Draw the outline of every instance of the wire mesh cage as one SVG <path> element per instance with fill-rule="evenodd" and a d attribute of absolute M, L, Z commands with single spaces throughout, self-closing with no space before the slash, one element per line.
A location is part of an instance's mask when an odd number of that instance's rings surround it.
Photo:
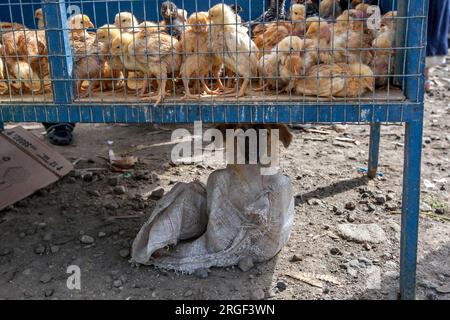
<path fill-rule="evenodd" d="M 333 106 L 359 106 L 357 121 L 377 121 L 375 106 L 403 106 L 421 102 L 422 62 L 424 58 L 424 38 L 426 1 L 394 1 L 324 0 L 320 1 L 288 0 L 167 1 L 151 0 L 114 1 L 108 0 L 65 1 L 47 0 L 10 0 L 1 2 L 1 87 L 0 104 L 70 105 L 101 106 L 121 105 L 210 106 L 230 105 L 247 106 L 329 106 L 324 112 L 316 112 L 313 120 L 320 121 L 323 116 L 333 117 Z M 404 113 L 386 110 L 384 121 L 404 121 Z M 301 114 L 280 117 L 285 121 L 308 120 L 303 110 Z M 364 106 L 371 106 L 371 118 L 361 119 L 365 115 Z"/>

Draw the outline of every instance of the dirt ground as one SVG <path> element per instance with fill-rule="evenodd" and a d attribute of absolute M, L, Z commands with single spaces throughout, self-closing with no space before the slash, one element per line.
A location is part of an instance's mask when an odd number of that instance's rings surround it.
<path fill-rule="evenodd" d="M 250 271 L 244 272 L 237 267 L 209 269 L 209 275 L 182 275 L 149 267 L 135 267 L 128 262 L 130 246 L 141 225 L 145 222 L 155 204 L 155 200 L 143 200 L 138 196 L 162 185 L 166 192 L 178 181 L 188 182 L 198 178 L 203 182 L 216 167 L 197 165 L 170 165 L 170 152 L 173 145 L 170 141 L 171 127 L 107 125 L 77 125 L 75 132 L 76 141 L 72 147 L 53 147 L 72 161 L 78 160 L 75 171 L 57 183 L 0 212 L 0 298 L 7 299 L 389 299 L 397 299 L 399 266 L 400 208 L 403 160 L 403 126 L 383 126 L 380 165 L 381 176 L 370 182 L 358 169 L 367 167 L 369 126 L 349 126 L 345 132 L 326 127 L 292 129 L 295 137 L 292 147 L 282 153 L 282 169 L 292 180 L 295 192 L 295 224 L 289 242 L 275 258 L 265 263 L 256 264 Z M 427 96 L 423 154 L 423 169 L 417 292 L 418 299 L 450 299 L 450 216 L 449 212 L 450 152 L 450 89 L 449 66 L 438 68 L 433 74 L 435 88 Z M 377 224 L 387 236 L 381 243 L 358 243 L 343 239 L 337 232 L 338 224 Z M 139 165 L 129 173 L 121 174 L 110 172 L 106 160 L 109 148 L 118 153 L 128 152 L 139 157 Z M 336 277 L 340 284 L 320 281 L 322 288 L 291 278 L 287 273 L 304 272 Z M 69 290 L 66 285 L 68 265 L 78 265 L 81 269 L 81 290 Z M 44 129 L 38 124 L 25 124 L 29 129 L 44 140 Z M 84 234 L 92 237 L 94 242 L 88 245 L 79 241 Z M 85 168 L 94 169 L 91 174 L 86 174 Z M 341 142 L 337 138 L 353 139 Z"/>

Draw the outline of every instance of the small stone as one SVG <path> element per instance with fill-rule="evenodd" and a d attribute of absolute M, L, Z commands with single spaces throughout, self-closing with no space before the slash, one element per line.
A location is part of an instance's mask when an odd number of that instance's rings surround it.
<path fill-rule="evenodd" d="M 386 203 L 385 208 L 387 209 L 385 210 L 392 211 L 396 211 L 398 209 L 398 205 L 394 203 Z"/>
<path fill-rule="evenodd" d="M 123 250 L 122 248 L 119 252 L 120 256 L 123 258 L 127 258 L 130 254 L 130 253 L 129 249 L 125 248 Z"/>
<path fill-rule="evenodd" d="M 8 255 L 13 251 L 10 248 L 4 247 L 5 248 L 1 248 L 0 251 L 0 256 L 4 256 Z"/>
<path fill-rule="evenodd" d="M 108 180 L 109 185 L 113 187 L 117 186 L 120 182 L 121 178 L 118 176 L 113 176 L 115 177 L 110 177 Z"/>
<path fill-rule="evenodd" d="M 203 279 L 208 277 L 208 270 L 204 268 L 200 268 L 200 269 L 195 270 L 194 275 L 195 277 Z"/>
<path fill-rule="evenodd" d="M 447 285 L 443 285 L 436 288 L 436 291 L 440 293 L 445 294 L 450 293 L 450 284 L 445 284 Z"/>
<path fill-rule="evenodd" d="M 50 247 L 50 250 L 52 254 L 54 254 L 58 252 L 59 252 L 60 248 L 58 247 L 60 246 L 54 245 Z"/>
<path fill-rule="evenodd" d="M 343 214 L 343 211 L 337 207 L 335 206 L 333 206 L 333 211 L 335 215 L 339 216 Z"/>
<path fill-rule="evenodd" d="M 44 253 L 45 251 L 45 246 L 41 244 L 39 244 L 34 250 L 35 253 L 40 255 Z"/>
<path fill-rule="evenodd" d="M 373 204 L 369 203 L 367 206 L 367 210 L 370 212 L 372 212 L 376 210 L 376 208 Z"/>
<path fill-rule="evenodd" d="M 426 203 L 422 203 L 420 206 L 420 211 L 425 212 L 431 212 L 433 211 L 432 207 L 428 204 Z"/>
<path fill-rule="evenodd" d="M 372 248 L 370 244 L 366 243 L 363 245 L 363 247 L 365 250 L 370 251 Z"/>
<path fill-rule="evenodd" d="M 45 297 L 49 297 L 53 296 L 53 295 L 55 291 L 54 289 L 47 289 L 44 291 L 44 295 Z"/>
<path fill-rule="evenodd" d="M 19 238 L 21 238 L 22 239 L 26 237 L 26 236 L 25 232 L 21 232 L 20 234 L 19 232 Z"/>
<path fill-rule="evenodd" d="M 162 187 L 156 189 L 151 193 L 150 198 L 154 200 L 158 200 L 162 198 L 165 192 L 165 191 Z"/>
<path fill-rule="evenodd" d="M 184 293 L 184 297 L 189 297 L 193 295 L 193 291 L 192 290 L 188 290 Z"/>
<path fill-rule="evenodd" d="M 355 210 L 356 208 L 356 204 L 353 202 L 347 202 L 345 205 L 345 209 L 350 210 Z"/>
<path fill-rule="evenodd" d="M 101 230 L 98 234 L 99 239 L 100 238 L 104 238 L 106 235 L 106 233 L 102 231 Z"/>
<path fill-rule="evenodd" d="M 386 201 L 390 201 L 394 200 L 394 194 L 392 193 L 388 193 L 386 196 Z"/>
<path fill-rule="evenodd" d="M 122 195 L 126 193 L 126 189 L 125 186 L 115 186 L 113 190 L 116 195 Z"/>
<path fill-rule="evenodd" d="M 350 276 L 355 277 L 357 277 L 358 273 L 358 269 L 354 268 L 355 267 L 348 266 L 347 268 L 347 272 Z"/>
<path fill-rule="evenodd" d="M 88 183 L 93 181 L 93 173 L 91 172 L 84 172 L 81 177 L 84 182 L 88 182 Z"/>
<path fill-rule="evenodd" d="M 299 262 L 303 260 L 302 258 L 295 254 L 294 254 L 289 261 L 295 263 L 295 262 Z"/>
<path fill-rule="evenodd" d="M 388 240 L 384 231 L 379 225 L 375 224 L 339 224 L 337 227 L 338 234 L 343 238 L 347 240 L 352 241 L 363 243 L 365 242 L 372 243 L 380 243 Z"/>
<path fill-rule="evenodd" d="M 333 255 L 341 255 L 342 253 L 339 248 L 333 247 L 335 248 L 331 248 L 330 251 L 330 253 Z"/>
<path fill-rule="evenodd" d="M 276 285 L 276 288 L 281 292 L 285 291 L 287 288 L 287 284 L 283 281 L 278 281 Z"/>
<path fill-rule="evenodd" d="M 40 282 L 44 283 L 48 283 L 52 280 L 52 276 L 50 274 L 47 273 L 43 274 L 40 278 Z"/>
<path fill-rule="evenodd" d="M 251 295 L 251 299 L 254 300 L 264 300 L 265 298 L 265 291 L 263 289 L 259 288 L 252 290 Z"/>
<path fill-rule="evenodd" d="M 93 244 L 94 242 L 94 238 L 88 235 L 84 235 L 80 238 L 80 242 L 84 244 Z"/>
<path fill-rule="evenodd" d="M 238 266 L 239 267 L 241 271 L 246 272 L 250 270 L 254 266 L 253 259 L 249 257 L 245 257 L 239 261 Z"/>
<path fill-rule="evenodd" d="M 381 205 L 385 204 L 386 202 L 386 197 L 382 195 L 379 195 L 375 197 L 375 200 L 376 204 Z"/>
<path fill-rule="evenodd" d="M 116 210 L 120 207 L 119 206 L 116 202 L 108 202 L 105 206 L 106 209 L 112 210 Z"/>
<path fill-rule="evenodd" d="M 351 223 L 352 223 L 356 220 L 355 219 L 354 215 L 350 214 L 348 214 L 347 217 L 347 221 Z"/>
<path fill-rule="evenodd" d="M 435 213 L 440 215 L 444 215 L 446 212 L 444 208 L 436 208 L 435 211 Z"/>
<path fill-rule="evenodd" d="M 48 232 L 44 235 L 43 240 L 48 242 L 49 240 L 50 242 L 52 238 L 52 234 Z"/>
<path fill-rule="evenodd" d="M 121 280 L 119 278 L 117 281 L 116 279 L 113 283 L 113 286 L 116 288 L 118 288 L 122 286 L 123 284 Z"/>

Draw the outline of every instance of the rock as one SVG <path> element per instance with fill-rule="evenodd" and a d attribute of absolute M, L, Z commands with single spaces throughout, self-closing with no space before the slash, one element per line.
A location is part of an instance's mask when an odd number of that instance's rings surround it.
<path fill-rule="evenodd" d="M 431 206 L 429 204 L 425 203 L 421 203 L 420 207 L 420 211 L 425 212 L 432 212 L 433 210 Z"/>
<path fill-rule="evenodd" d="M 45 246 L 41 244 L 39 244 L 34 250 L 35 253 L 37 254 L 41 254 L 45 253 Z"/>
<path fill-rule="evenodd" d="M 379 195 L 375 197 L 375 200 L 376 204 L 381 205 L 385 204 L 386 202 L 386 197 L 382 195 Z"/>
<path fill-rule="evenodd" d="M 355 277 L 357 277 L 358 273 L 358 269 L 350 266 L 347 267 L 347 272 L 350 276 Z"/>
<path fill-rule="evenodd" d="M 347 240 L 352 241 L 363 243 L 365 242 L 372 243 L 380 243 L 386 241 L 387 239 L 386 235 L 382 228 L 377 224 L 339 224 L 337 227 L 338 234 L 343 238 Z"/>
<path fill-rule="evenodd" d="M 372 212 L 376 210 L 376 208 L 373 204 L 369 203 L 367 206 L 367 210 L 370 212 Z"/>
<path fill-rule="evenodd" d="M 54 254 L 58 252 L 59 252 L 60 248 L 58 247 L 60 246 L 54 245 L 50 247 L 50 250 L 52 254 Z"/>
<path fill-rule="evenodd" d="M 365 243 L 363 246 L 364 249 L 368 251 L 370 251 L 372 248 L 370 244 L 369 243 Z"/>
<path fill-rule="evenodd" d="M 49 242 L 47 241 L 51 241 L 52 237 L 52 234 L 49 232 L 48 232 L 44 235 L 43 240 Z"/>
<path fill-rule="evenodd" d="M 113 202 L 108 202 L 105 206 L 106 209 L 112 210 L 116 210 L 120 207 L 119 206 L 116 202 L 112 201 Z"/>
<path fill-rule="evenodd" d="M 287 288 L 287 284 L 283 281 L 278 281 L 276 285 L 276 288 L 280 291 L 278 292 L 282 292 L 286 290 Z"/>
<path fill-rule="evenodd" d="M 343 253 L 339 250 L 340 249 L 335 247 L 330 249 L 330 253 L 333 255 L 340 255 Z"/>
<path fill-rule="evenodd" d="M 303 260 L 302 258 L 297 255 L 294 254 L 289 261 L 292 262 L 299 262 Z"/>
<path fill-rule="evenodd" d="M 93 244 L 94 242 L 94 238 L 88 235 L 84 235 L 80 238 L 80 242 L 84 244 Z"/>
<path fill-rule="evenodd" d="M 126 193 L 126 187 L 121 185 L 122 186 L 118 186 L 114 187 L 113 192 L 117 195 L 122 195 Z"/>
<path fill-rule="evenodd" d="M 450 284 L 447 284 L 440 286 L 436 288 L 436 291 L 443 294 L 447 294 L 450 293 Z"/>
<path fill-rule="evenodd" d="M 114 177 L 110 177 L 108 180 L 109 185 L 114 187 L 118 185 L 119 184 L 121 179 L 120 176 L 112 176 Z"/>
<path fill-rule="evenodd" d="M 399 208 L 397 204 L 393 203 L 386 203 L 385 208 L 387 209 L 385 210 L 391 211 L 395 211 L 399 209 L 397 208 Z"/>
<path fill-rule="evenodd" d="M 353 202 L 347 202 L 345 205 L 345 209 L 350 210 L 355 210 L 356 208 L 356 204 Z"/>
<path fill-rule="evenodd" d="M 121 280 L 119 278 L 117 281 L 116 279 L 113 283 L 113 286 L 116 288 L 120 288 L 123 284 Z"/>
<path fill-rule="evenodd" d="M 88 183 L 93 181 L 93 173 L 91 172 L 83 172 L 81 176 L 81 177 L 84 182 L 88 182 Z"/>
<path fill-rule="evenodd" d="M 366 288 L 370 290 L 377 290 L 381 289 L 381 268 L 376 266 L 369 266 L 366 270 Z"/>
<path fill-rule="evenodd" d="M 150 194 L 150 199 L 157 200 L 161 199 L 163 196 L 165 192 L 165 190 L 161 187 L 158 188 L 152 191 L 151 196 Z"/>
<path fill-rule="evenodd" d="M 105 237 L 106 235 L 106 233 L 102 231 L 101 230 L 98 234 L 98 237 L 101 238 Z"/>
<path fill-rule="evenodd" d="M 436 208 L 435 211 L 436 214 L 442 215 L 446 214 L 446 210 L 443 208 Z"/>
<path fill-rule="evenodd" d="M 347 221 L 351 223 L 353 223 L 355 221 L 355 217 L 351 214 L 348 214 L 347 217 Z"/>
<path fill-rule="evenodd" d="M 55 290 L 51 288 L 52 289 L 47 289 L 44 291 L 44 295 L 45 297 L 49 297 L 53 296 L 53 295 L 55 291 Z"/>
<path fill-rule="evenodd" d="M 390 201 L 394 200 L 395 196 L 393 193 L 388 193 L 386 196 L 386 201 Z"/>
<path fill-rule="evenodd" d="M 265 291 L 262 289 L 261 288 L 257 288 L 257 289 L 251 291 L 251 299 L 254 300 L 264 300 L 265 298 Z"/>
<path fill-rule="evenodd" d="M 250 270 L 250 269 L 254 267 L 253 259 L 249 257 L 245 257 L 239 261 L 238 266 L 241 271 L 246 272 Z"/>
<path fill-rule="evenodd" d="M 47 273 L 43 274 L 40 278 L 40 282 L 44 283 L 48 283 L 53 279 L 51 275 Z"/>
<path fill-rule="evenodd" d="M 0 251 L 0 256 L 4 256 L 8 255 L 13 251 L 10 248 L 4 247 L 5 248 L 1 248 Z"/>
<path fill-rule="evenodd" d="M 207 278 L 209 273 L 207 269 L 203 268 L 202 268 L 195 270 L 194 275 L 195 277 L 200 278 L 202 279 Z"/>
<path fill-rule="evenodd" d="M 119 252 L 120 256 L 123 258 L 127 258 L 130 254 L 130 250 L 126 248 L 122 249 Z"/>
<path fill-rule="evenodd" d="M 184 293 L 184 297 L 189 297 L 193 295 L 193 291 L 192 290 L 188 290 Z"/>

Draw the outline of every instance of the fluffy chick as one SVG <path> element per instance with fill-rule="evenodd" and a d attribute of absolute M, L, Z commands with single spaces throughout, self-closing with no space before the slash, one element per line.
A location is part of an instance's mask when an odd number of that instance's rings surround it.
<path fill-rule="evenodd" d="M 188 26 L 179 44 L 179 47 L 183 55 L 184 59 L 180 69 L 180 73 L 185 89 L 185 95 L 183 99 L 189 98 L 198 99 L 200 95 L 195 95 L 191 94 L 189 86 L 190 81 L 193 76 L 197 79 L 201 81 L 204 90 L 208 93 L 212 93 L 205 81 L 205 77 L 207 77 L 210 72 L 211 66 L 210 46 L 208 40 L 208 30 L 209 21 L 207 12 L 198 12 L 192 14 L 187 21 Z"/>
<path fill-rule="evenodd" d="M 394 72 L 395 62 L 395 52 L 392 48 L 394 47 L 395 37 L 395 30 L 390 29 L 388 25 L 383 25 L 380 30 L 378 36 L 374 39 L 372 43 L 373 53 L 373 60 L 371 64 L 373 72 L 376 76 L 376 87 L 385 87 L 388 82 L 388 76 Z"/>
<path fill-rule="evenodd" d="M 296 82 L 296 90 L 297 94 L 311 95 L 314 96 L 331 98 L 336 97 L 354 98 L 362 96 L 365 92 L 374 90 L 374 80 L 373 73 L 369 66 L 358 63 L 348 65 L 344 64 L 335 64 L 327 65 L 323 64 L 312 67 L 305 78 Z"/>
<path fill-rule="evenodd" d="M 327 64 L 331 63 L 331 34 L 330 27 L 328 23 L 322 19 L 311 19 L 308 23 L 308 28 L 304 38 L 311 40 L 306 47 L 304 62 L 306 71 L 313 65 L 323 63 Z"/>
<path fill-rule="evenodd" d="M 257 76 L 258 54 L 259 50 L 253 41 L 249 37 L 245 28 L 241 28 L 237 23 L 236 16 L 232 10 L 228 5 L 220 4 L 213 6 L 209 11 L 209 16 L 211 23 L 211 32 L 210 30 L 212 51 L 215 56 L 223 60 L 225 67 L 240 77 L 244 79 L 243 83 L 236 97 L 241 97 L 246 95 L 246 91 L 252 77 Z"/>
<path fill-rule="evenodd" d="M 174 79 L 178 75 L 181 65 L 182 60 L 177 39 L 167 34 L 159 32 L 159 26 L 147 24 L 145 28 L 136 34 L 136 38 L 134 44 L 128 48 L 128 54 L 134 57 L 137 69 L 147 75 L 144 79 L 143 88 L 147 88 L 148 84 L 149 78 L 154 77 L 158 84 L 158 93 L 149 99 L 157 105 L 167 96 L 166 88 L 167 80 Z"/>
<path fill-rule="evenodd" d="M 134 33 L 132 32 L 137 32 L 140 30 L 136 27 L 138 27 L 139 23 L 137 19 L 132 13 L 128 12 L 120 12 L 115 15 L 114 25 L 118 28 L 123 32 Z"/>
<path fill-rule="evenodd" d="M 319 7 L 320 17 L 326 19 L 331 20 L 335 20 L 336 18 L 337 17 L 341 15 L 342 11 L 340 3 L 340 0 L 322 0 L 320 3 Z"/>
<path fill-rule="evenodd" d="M 73 16 L 68 19 L 68 26 L 70 31 L 70 35 L 73 37 L 87 38 L 88 34 L 87 29 L 94 28 L 94 26 L 90 19 L 88 15 L 82 14 L 78 14 Z"/>

